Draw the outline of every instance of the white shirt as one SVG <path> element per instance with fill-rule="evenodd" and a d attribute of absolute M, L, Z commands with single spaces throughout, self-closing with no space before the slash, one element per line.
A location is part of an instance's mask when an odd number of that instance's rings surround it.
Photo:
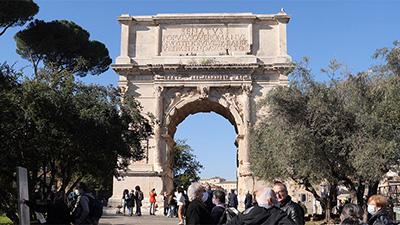
<path fill-rule="evenodd" d="M 178 193 L 177 196 L 177 205 L 185 205 L 185 196 L 184 198 L 183 193 Z"/>

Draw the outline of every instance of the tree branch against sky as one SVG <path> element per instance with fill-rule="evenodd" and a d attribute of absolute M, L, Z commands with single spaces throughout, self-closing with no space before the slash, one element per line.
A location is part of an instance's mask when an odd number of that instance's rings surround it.
<path fill-rule="evenodd" d="M 56 20 L 49 22 L 45 22 L 41 20 L 36 20 L 30 23 L 26 29 L 18 32 L 14 37 L 17 44 L 17 53 L 24 59 L 31 61 L 36 75 L 40 63 L 53 67 L 59 71 L 65 70 L 78 76 L 85 77 L 87 74 L 98 75 L 108 70 L 111 63 L 108 50 L 103 43 L 97 41 L 89 40 L 90 34 L 80 26 L 71 21 L 61 20 Z"/>
<path fill-rule="evenodd" d="M 314 80 L 312 71 L 308 66 L 309 58 L 302 62 L 298 63 L 291 76 L 291 84 L 287 87 L 275 87 L 264 100 L 259 103 L 259 107 L 262 112 L 253 131 L 252 139 L 252 169 L 257 177 L 270 181 L 277 179 L 291 179 L 303 185 L 307 191 L 312 193 L 326 211 L 326 220 L 330 219 L 331 209 L 336 205 L 336 186 L 341 183 L 348 187 L 353 197 L 352 201 L 361 205 L 366 204 L 365 200 L 356 196 L 363 196 L 365 185 L 369 186 L 369 192 L 366 197 L 377 193 L 378 183 L 390 169 L 396 170 L 400 154 L 399 129 L 399 105 L 393 106 L 394 102 L 398 102 L 400 90 L 394 66 L 376 67 L 381 69 L 385 68 L 390 70 L 374 70 L 372 74 L 364 73 L 352 74 L 343 69 L 339 77 L 342 66 L 337 60 L 331 60 L 328 69 L 321 70 L 328 74 L 331 80 L 326 82 L 318 82 Z M 331 187 L 326 198 L 318 193 L 319 185 L 326 181 Z"/>
<path fill-rule="evenodd" d="M 174 187 L 178 187 L 182 186 L 186 189 L 190 184 L 194 182 L 198 182 L 200 178 L 199 173 L 204 167 L 200 162 L 196 160 L 196 156 L 193 154 L 193 150 L 187 143 L 186 145 L 186 140 L 176 140 L 176 144 L 173 149 L 174 149 L 174 163 L 173 167 L 174 177 L 173 181 L 174 183 Z"/>
<path fill-rule="evenodd" d="M 0 37 L 6 32 L 6 30 L 12 27 L 24 25 L 26 22 L 32 20 L 34 16 L 38 13 L 39 9 L 37 4 L 31 0 L 0 0 Z"/>

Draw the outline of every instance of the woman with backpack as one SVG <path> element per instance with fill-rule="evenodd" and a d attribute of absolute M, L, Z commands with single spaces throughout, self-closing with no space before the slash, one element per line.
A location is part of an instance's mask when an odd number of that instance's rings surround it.
<path fill-rule="evenodd" d="M 155 215 L 155 208 L 156 198 L 154 198 L 158 195 L 155 192 L 155 188 L 153 188 L 149 194 L 150 198 L 149 200 L 150 202 L 150 215 Z"/>
<path fill-rule="evenodd" d="M 143 193 L 140 189 L 140 186 L 136 186 L 135 189 L 136 190 L 135 193 L 136 209 L 136 214 L 134 215 L 139 216 L 141 216 L 141 209 L 142 203 L 141 203 L 143 199 Z"/>

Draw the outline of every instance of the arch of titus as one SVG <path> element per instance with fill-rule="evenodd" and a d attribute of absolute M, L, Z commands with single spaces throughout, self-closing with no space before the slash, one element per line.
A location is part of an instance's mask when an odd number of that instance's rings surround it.
<path fill-rule="evenodd" d="M 237 174 L 239 195 L 243 196 L 245 190 L 254 190 L 263 184 L 253 178 L 250 168 L 250 130 L 255 121 L 254 105 L 260 97 L 264 96 L 274 85 L 288 85 L 288 79 L 282 72 L 290 67 L 291 58 L 287 54 L 286 26 L 291 16 L 281 13 L 256 15 L 249 13 L 221 14 L 160 14 L 153 16 L 132 16 L 125 14 L 118 18 L 121 28 L 121 52 L 112 67 L 119 76 L 119 85 L 126 94 L 133 95 L 141 104 L 146 112 L 150 112 L 158 119 L 154 129 L 154 135 L 149 139 L 145 160 L 131 163 L 123 178 L 114 180 L 113 195 L 110 202 L 120 203 L 123 189 L 139 185 L 146 194 L 153 187 L 159 192 L 173 188 L 173 155 L 174 137 L 177 127 L 187 116 L 200 112 L 216 112 L 225 118 L 234 126 L 237 133 L 236 139 L 238 166 Z"/>

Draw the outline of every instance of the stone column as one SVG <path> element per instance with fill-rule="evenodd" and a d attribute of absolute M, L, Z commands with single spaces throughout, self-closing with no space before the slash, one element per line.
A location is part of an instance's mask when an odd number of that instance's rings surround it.
<path fill-rule="evenodd" d="M 243 139 L 244 145 L 245 152 L 244 150 L 243 164 L 242 175 L 251 175 L 250 166 L 251 162 L 250 161 L 250 155 L 251 141 L 250 137 L 251 123 L 251 108 L 250 103 L 252 91 L 252 87 L 253 88 L 251 84 L 247 84 L 242 86 L 243 91 L 244 95 L 243 102 L 243 117 L 244 119 L 243 123 L 244 127 L 244 135 Z"/>
<path fill-rule="evenodd" d="M 116 58 L 116 64 L 129 64 L 131 63 L 129 54 L 130 26 L 132 20 L 131 16 L 128 15 L 130 14 L 122 14 L 122 16 L 117 18 L 121 26 L 121 45 L 120 56 Z"/>
<path fill-rule="evenodd" d="M 155 89 L 156 100 L 155 111 L 155 116 L 157 120 L 155 127 L 155 132 L 154 137 L 155 141 L 154 158 L 153 164 L 154 166 L 154 171 L 161 172 L 163 172 L 162 159 L 162 130 L 162 126 L 163 106 L 163 102 L 162 93 L 164 88 L 161 86 L 156 86 Z"/>

